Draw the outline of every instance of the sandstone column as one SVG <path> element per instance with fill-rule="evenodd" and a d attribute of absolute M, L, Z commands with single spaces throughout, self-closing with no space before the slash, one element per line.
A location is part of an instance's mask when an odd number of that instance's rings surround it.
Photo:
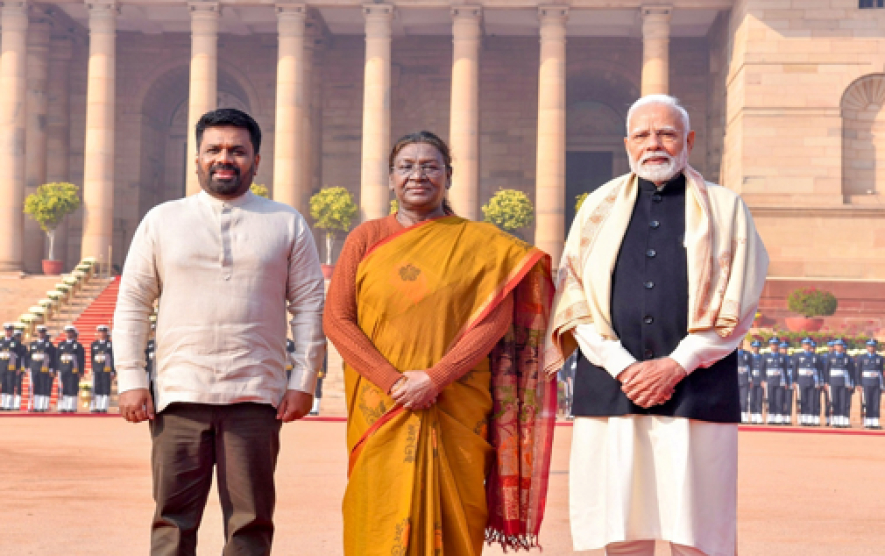
<path fill-rule="evenodd" d="M 551 255 L 554 266 L 558 266 L 565 241 L 565 153 L 566 129 L 565 125 L 566 107 L 565 43 L 568 9 L 563 7 L 539 7 L 540 27 L 540 58 L 536 190 L 535 196 L 536 212 L 535 245 Z"/>
<path fill-rule="evenodd" d="M 450 123 L 450 142 L 453 156 L 457 162 L 457 169 L 449 195 L 454 210 L 458 215 L 471 220 L 479 220 L 479 56 L 481 36 L 481 7 L 464 7 L 452 8 L 453 26 L 453 60 Z"/>
<path fill-rule="evenodd" d="M 306 8 L 303 4 L 277 5 L 276 11 L 278 20 L 278 50 L 276 98 L 274 172 L 273 194 L 274 200 L 287 204 L 304 213 L 302 200 L 309 187 L 303 182 L 304 148 L 303 144 L 306 140 L 304 126 L 307 98 L 304 76 L 305 67 L 305 30 Z"/>
<path fill-rule="evenodd" d="M 7 175 L 0 183 L 0 268 L 0 272 L 20 272 L 22 268 L 22 245 L 23 203 L 25 184 L 25 134 L 26 122 L 25 113 L 27 85 L 26 78 L 28 15 L 26 2 L 4 1 L 0 17 L 2 29 L 2 56 L 0 60 L 0 79 L 3 89 L 0 99 L 0 166 Z"/>
<path fill-rule="evenodd" d="M 389 194 L 387 157 L 390 146 L 390 111 L 391 23 L 393 16 L 393 6 L 384 4 L 366 4 L 363 9 L 365 19 L 366 39 L 362 138 L 361 197 L 360 201 L 363 220 L 378 219 L 389 213 Z"/>
<path fill-rule="evenodd" d="M 200 191 L 194 160 L 198 149 L 194 131 L 197 123 L 201 116 L 217 107 L 217 44 L 219 9 L 218 3 L 210 2 L 192 2 L 189 4 L 191 17 L 191 42 L 192 48 L 190 70 L 186 160 L 186 195 L 192 195 Z"/>
<path fill-rule="evenodd" d="M 84 152 L 83 201 L 84 218 L 81 257 L 96 257 L 105 264 L 109 264 L 108 255 L 113 239 L 114 189 L 115 133 L 115 44 L 117 7 L 110 3 L 88 4 L 90 37 L 87 88 L 86 128 Z"/>
<path fill-rule="evenodd" d="M 315 166 L 314 156 L 315 150 L 313 139 L 314 134 L 313 101 L 313 95 L 314 83 L 316 75 L 314 54 L 315 48 L 316 22 L 308 18 L 306 25 L 304 45 L 304 60 L 303 109 L 301 113 L 302 121 L 301 158 L 302 162 L 300 172 L 301 195 L 299 201 L 304 213 L 309 212 L 309 198 L 312 188 L 312 184 Z"/>
<path fill-rule="evenodd" d="M 51 27 L 49 17 L 45 9 L 38 8 L 33 11 L 28 32 L 26 142 L 26 181 L 25 196 L 35 192 L 36 188 L 47 182 L 47 137 L 46 133 L 47 105 L 48 56 Z M 39 273 L 42 269 L 42 260 L 46 254 L 44 244 L 45 234 L 37 223 L 31 217 L 24 217 L 23 268 L 26 273 Z"/>
<path fill-rule="evenodd" d="M 643 58 L 641 92 L 642 96 L 653 94 L 669 94 L 669 51 L 670 21 L 672 10 L 672 6 L 645 6 L 641 10 L 642 16 Z"/>
<path fill-rule="evenodd" d="M 50 44 L 48 94 L 48 107 L 46 125 L 46 135 L 47 151 L 53 155 L 46 158 L 46 182 L 70 182 L 70 67 L 73 45 L 69 37 L 52 37 Z M 65 270 L 70 267 L 66 258 L 67 252 L 68 216 L 56 230 L 55 245 L 55 256 L 63 262 Z"/>

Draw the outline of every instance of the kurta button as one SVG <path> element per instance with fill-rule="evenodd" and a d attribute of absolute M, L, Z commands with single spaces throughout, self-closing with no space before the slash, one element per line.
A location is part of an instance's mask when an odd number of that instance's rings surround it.
<path fill-rule="evenodd" d="M 661 195 L 657 193 L 652 195 L 652 200 L 655 202 L 660 202 L 662 201 L 662 197 Z"/>
<path fill-rule="evenodd" d="M 643 286 L 647 289 L 652 289 L 654 286 L 654 282 L 650 281 L 646 281 Z"/>
<path fill-rule="evenodd" d="M 651 316 L 645 316 L 643 320 L 644 323 L 647 324 L 651 324 L 654 322 L 654 318 Z"/>
<path fill-rule="evenodd" d="M 650 349 L 646 349 L 643 354 L 645 359 L 652 359 L 654 356 L 654 354 L 652 350 Z"/>
<path fill-rule="evenodd" d="M 652 229 L 656 229 L 660 227 L 660 222 L 656 220 L 654 220 L 650 222 L 650 226 Z"/>
<path fill-rule="evenodd" d="M 647 257 L 652 258 L 656 256 L 656 251 L 653 249 L 648 249 L 646 253 Z"/>

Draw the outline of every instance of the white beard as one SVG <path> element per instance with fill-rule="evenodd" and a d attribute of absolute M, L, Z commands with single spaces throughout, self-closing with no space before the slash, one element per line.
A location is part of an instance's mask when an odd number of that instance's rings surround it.
<path fill-rule="evenodd" d="M 688 149 L 685 147 L 677 157 L 673 157 L 665 151 L 657 151 L 644 154 L 641 158 L 638 163 L 631 157 L 629 157 L 629 164 L 632 172 L 636 173 L 641 178 L 656 183 L 666 182 L 674 178 L 684 170 L 688 162 Z M 658 164 L 649 166 L 644 165 L 647 159 L 659 157 L 666 157 L 668 162 L 662 165 Z"/>

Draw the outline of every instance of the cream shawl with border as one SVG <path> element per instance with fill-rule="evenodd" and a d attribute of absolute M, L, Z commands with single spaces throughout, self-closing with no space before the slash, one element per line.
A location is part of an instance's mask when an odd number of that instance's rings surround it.
<path fill-rule="evenodd" d="M 721 337 L 728 338 L 743 318 L 756 309 L 765 281 L 768 264 L 768 256 L 748 209 L 739 196 L 726 188 L 705 181 L 697 171 L 689 166 L 684 170 L 686 181 L 686 228 L 684 245 L 687 251 L 689 290 L 689 334 L 712 329 Z M 570 353 L 577 347 L 570 331 L 580 324 L 594 324 L 598 332 L 607 339 L 618 339 L 611 325 L 610 303 L 612 274 L 623 238 L 627 230 L 638 193 L 638 177 L 632 173 L 616 178 L 602 186 L 586 198 L 571 227 L 558 272 L 552 322 L 548 334 L 547 349 L 555 349 L 564 354 Z"/>

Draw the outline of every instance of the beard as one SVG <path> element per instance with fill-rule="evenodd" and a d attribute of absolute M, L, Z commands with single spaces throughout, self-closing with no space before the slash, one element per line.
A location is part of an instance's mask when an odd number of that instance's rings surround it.
<path fill-rule="evenodd" d="M 210 192 L 226 196 L 234 195 L 239 192 L 244 193 L 251 185 L 253 174 L 250 170 L 242 173 L 236 165 L 219 163 L 220 164 L 214 164 L 209 168 L 208 172 L 201 167 L 198 169 L 198 178 L 202 188 Z M 220 170 L 225 170 L 234 172 L 234 178 L 227 180 L 215 179 L 215 173 Z"/>
<path fill-rule="evenodd" d="M 688 161 L 688 149 L 684 148 L 675 158 L 664 150 L 645 153 L 637 162 L 632 157 L 628 157 L 631 171 L 637 174 L 640 178 L 657 183 L 667 182 L 675 177 L 683 171 L 687 165 Z M 645 165 L 646 161 L 651 158 L 667 158 L 667 164 Z"/>

